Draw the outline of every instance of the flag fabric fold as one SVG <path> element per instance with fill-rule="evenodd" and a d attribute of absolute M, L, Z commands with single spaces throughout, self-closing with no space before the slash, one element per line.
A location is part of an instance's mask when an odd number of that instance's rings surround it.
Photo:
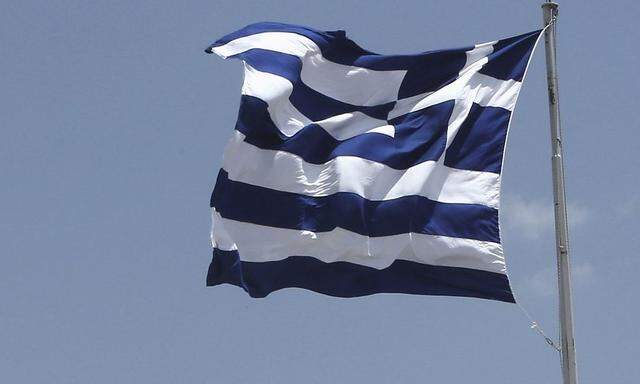
<path fill-rule="evenodd" d="M 380 55 L 365 50 L 346 37 L 345 31 L 324 32 L 305 27 L 275 23 L 257 23 L 227 35 L 208 47 L 206 52 L 244 61 L 244 80 L 237 123 L 223 157 L 223 163 L 211 198 L 213 259 L 207 275 L 207 286 L 229 283 L 241 287 L 253 297 L 263 297 L 281 288 L 298 287 L 338 297 L 352 297 L 380 293 L 401 293 L 474 297 L 514 302 L 506 272 L 498 219 L 501 171 L 507 131 L 528 63 L 541 31 L 467 47 L 408 55 Z"/>

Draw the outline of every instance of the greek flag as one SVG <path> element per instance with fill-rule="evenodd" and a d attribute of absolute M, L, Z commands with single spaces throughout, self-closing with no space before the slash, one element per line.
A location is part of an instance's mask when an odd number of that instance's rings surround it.
<path fill-rule="evenodd" d="M 508 128 L 528 63 L 541 31 L 472 46 L 407 55 L 380 55 L 363 49 L 340 31 L 325 32 L 301 26 L 258 22 L 219 39 L 205 51 L 226 58 L 238 58 L 244 63 L 244 80 L 238 118 L 226 150 L 211 199 L 213 259 L 207 275 L 207 286 L 229 283 L 243 288 L 252 297 L 263 297 L 278 289 L 297 287 L 339 297 L 351 297 L 382 293 L 464 296 L 514 302 L 506 272 L 498 219 L 501 168 Z"/>

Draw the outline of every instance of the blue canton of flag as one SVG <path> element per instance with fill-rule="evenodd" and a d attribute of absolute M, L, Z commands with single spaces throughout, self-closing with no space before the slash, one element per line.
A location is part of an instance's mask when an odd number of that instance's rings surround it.
<path fill-rule="evenodd" d="M 244 62 L 244 79 L 239 115 L 211 198 L 213 259 L 208 271 L 207 286 L 229 283 L 241 287 L 255 298 L 283 288 L 298 287 L 342 298 L 385 293 L 465 296 L 514 302 L 506 272 L 498 219 L 501 170 L 507 130 L 528 63 L 541 31 L 462 48 L 407 55 L 380 55 L 365 50 L 346 37 L 344 31 L 324 32 L 300 26 L 275 23 L 257 23 L 221 38 L 206 50 L 225 58 L 238 58 Z"/>

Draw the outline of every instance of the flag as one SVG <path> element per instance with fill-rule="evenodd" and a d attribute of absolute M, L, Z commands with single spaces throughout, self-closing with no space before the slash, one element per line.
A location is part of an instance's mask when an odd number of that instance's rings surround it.
<path fill-rule="evenodd" d="M 340 31 L 325 32 L 301 26 L 258 22 L 218 39 L 206 51 L 225 58 L 238 58 L 244 63 L 244 80 L 238 118 L 225 152 L 211 199 L 213 259 L 208 270 L 207 286 L 229 283 L 243 288 L 252 297 L 263 297 L 278 289 L 297 287 L 339 297 L 351 297 L 382 293 L 464 296 L 514 302 L 506 271 L 499 226 L 500 178 L 507 131 L 528 63 L 541 31 L 472 46 L 407 55 L 380 55 L 363 49 Z"/>

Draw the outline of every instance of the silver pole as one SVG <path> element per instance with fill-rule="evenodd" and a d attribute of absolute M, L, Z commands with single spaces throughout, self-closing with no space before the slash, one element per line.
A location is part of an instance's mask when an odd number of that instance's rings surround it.
<path fill-rule="evenodd" d="M 545 26 L 551 24 L 544 32 L 550 117 L 552 157 L 552 164 L 555 222 L 555 229 L 558 272 L 560 336 L 563 382 L 565 384 L 577 384 L 577 371 L 574 338 L 569 261 L 568 230 L 562 149 L 562 141 L 558 89 L 558 78 L 556 64 L 556 53 L 555 20 L 558 14 L 558 4 L 554 2 L 547 2 L 542 5 Z"/>

